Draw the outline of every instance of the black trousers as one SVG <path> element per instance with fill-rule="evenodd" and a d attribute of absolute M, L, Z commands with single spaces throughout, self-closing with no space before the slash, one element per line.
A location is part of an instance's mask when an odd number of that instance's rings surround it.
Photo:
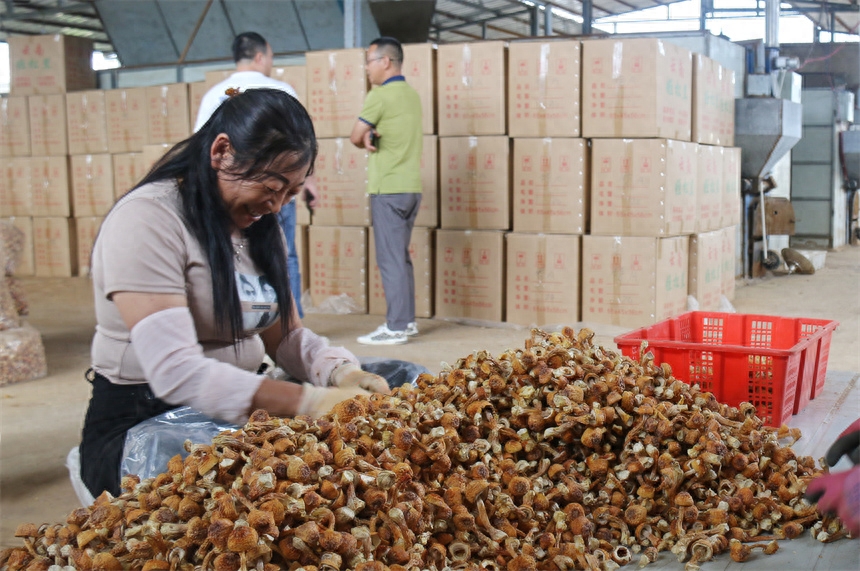
<path fill-rule="evenodd" d="M 120 495 L 120 468 L 127 430 L 139 423 L 178 407 L 167 403 L 155 397 L 147 384 L 121 385 L 114 384 L 101 375 L 89 369 L 85 378 L 93 385 L 92 394 L 85 419 L 80 447 L 81 478 L 93 496 L 98 497 L 105 489 L 115 496 Z"/>

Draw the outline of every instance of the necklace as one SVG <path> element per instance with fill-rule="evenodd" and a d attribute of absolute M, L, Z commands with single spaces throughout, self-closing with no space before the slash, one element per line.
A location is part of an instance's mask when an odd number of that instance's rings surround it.
<path fill-rule="evenodd" d="M 231 240 L 234 252 L 234 256 L 237 261 L 241 259 L 242 255 L 246 245 L 246 239 L 242 239 L 239 241 Z"/>

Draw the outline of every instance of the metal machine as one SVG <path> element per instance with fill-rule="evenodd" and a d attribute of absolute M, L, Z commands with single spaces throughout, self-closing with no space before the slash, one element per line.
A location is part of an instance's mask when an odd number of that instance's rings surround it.
<path fill-rule="evenodd" d="M 860 126 L 856 126 L 853 130 L 843 131 L 840 135 L 840 152 L 844 186 L 847 193 L 847 228 L 846 243 L 857 243 L 860 239 L 860 226 L 858 226 L 858 215 L 856 203 L 858 198 L 858 188 L 860 188 Z"/>
<path fill-rule="evenodd" d="M 768 249 L 765 215 L 765 193 L 773 187 L 766 182 L 777 162 L 802 138 L 802 107 L 794 93 L 799 78 L 789 68 L 797 66 L 797 60 L 779 57 L 778 39 L 779 0 L 766 0 L 766 38 L 763 50 L 751 51 L 755 64 L 746 78 L 745 87 L 746 97 L 735 100 L 735 145 L 741 148 L 741 169 L 744 180 L 743 255 L 745 275 L 752 277 L 755 258 L 754 212 L 760 204 L 762 244 L 761 263 L 765 268 L 774 269 L 779 265 L 780 259 L 777 253 Z"/>
<path fill-rule="evenodd" d="M 802 107 L 799 103 L 773 97 L 737 99 L 735 103 L 735 145 L 741 147 L 741 175 L 749 183 L 745 185 L 744 208 L 745 215 L 743 220 L 745 237 L 744 264 L 746 275 L 753 277 L 755 238 L 754 232 L 755 222 L 753 218 L 757 206 L 762 219 L 762 264 L 769 269 L 774 269 L 781 263 L 778 254 L 768 249 L 765 216 L 765 193 L 772 187 L 765 181 L 775 165 L 800 139 L 802 134 L 801 127 Z"/>

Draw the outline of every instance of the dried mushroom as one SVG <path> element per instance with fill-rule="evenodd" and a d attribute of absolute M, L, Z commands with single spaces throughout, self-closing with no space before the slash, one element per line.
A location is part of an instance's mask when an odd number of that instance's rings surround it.
<path fill-rule="evenodd" d="M 77 569 L 196 570 L 384 571 L 466 569 L 570 571 L 576 569 L 615 569 L 634 561 L 643 568 L 668 550 L 689 570 L 727 550 L 735 561 L 744 561 L 755 548 L 774 553 L 778 539 L 792 539 L 808 528 L 822 542 L 846 536 L 839 520 L 822 516 L 801 497 L 809 480 L 820 472 L 811 458 L 797 457 L 782 441 L 800 438 L 798 430 L 765 428 L 752 406 L 730 407 L 672 377 L 670 367 L 656 365 L 647 351 L 638 363 L 591 344 L 593 333 L 566 328 L 559 334 L 534 331 L 524 348 L 493 357 L 483 351 L 473 353 L 435 376 L 421 375 L 416 388 L 344 401 L 320 420 L 271 418 L 263 411 L 255 411 L 244 429 L 220 434 L 208 445 L 186 444 L 188 457 L 171 459 L 166 472 L 149 481 L 126 475 L 120 497 L 102 494 L 92 506 L 74 511 L 64 524 L 19 527 L 24 546 L 5 550 L 0 558 L 3 570 L 56 567 Z"/>

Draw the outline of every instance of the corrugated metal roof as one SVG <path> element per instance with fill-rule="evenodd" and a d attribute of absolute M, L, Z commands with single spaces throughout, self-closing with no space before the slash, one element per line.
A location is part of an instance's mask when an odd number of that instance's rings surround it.
<path fill-rule="evenodd" d="M 575 35 L 581 33 L 582 2 L 577 0 L 437 0 L 429 34 L 433 40 L 444 43 L 467 41 L 471 39 L 513 39 L 544 34 L 544 9 L 552 9 L 552 30 L 555 35 Z M 60 33 L 91 38 L 96 42 L 96 49 L 103 51 L 116 51 L 99 17 L 95 2 L 91 0 L 5 0 L 0 3 L 0 40 L 11 34 L 33 34 Z M 593 19 L 671 3 L 679 0 L 593 0 Z M 189 11 L 199 11 L 205 2 L 193 2 L 189 0 L 160 0 L 164 7 L 184 1 Z M 157 3 L 116 0 L 117 4 L 124 3 L 132 11 Z M 306 11 L 315 0 L 298 0 Z M 292 9 L 274 13 L 294 14 Z M 292 4 L 294 0 L 283 0 L 285 4 Z"/>
<path fill-rule="evenodd" d="M 860 7 L 857 0 L 785 0 L 794 9 L 801 12 L 823 30 L 854 34 L 858 34 L 860 30 Z"/>
<path fill-rule="evenodd" d="M 135 24 L 128 34 L 138 39 L 149 33 L 154 40 L 143 44 L 151 47 L 165 37 L 172 38 L 179 52 L 184 46 L 183 36 L 170 28 L 179 25 L 171 20 L 179 8 L 191 26 L 207 4 L 206 0 L 113 0 L 109 3 L 90 0 L 1 0 L 0 5 L 0 40 L 11 34 L 33 34 L 60 33 L 94 39 L 97 51 L 136 53 L 123 47 L 122 23 L 119 33 L 113 22 L 107 27 L 100 17 L 98 6 L 110 6 L 114 16 L 118 13 L 141 13 L 148 10 L 158 12 L 159 18 L 144 18 L 149 22 L 160 22 L 161 29 L 145 30 Z M 436 0 L 429 31 L 429 39 L 441 43 L 458 42 L 481 39 L 511 40 L 519 38 L 545 35 L 546 10 L 551 10 L 552 35 L 578 35 L 582 33 L 583 4 L 581 0 Z M 214 13 L 242 11 L 242 17 L 255 10 L 265 14 L 264 22 L 278 27 L 278 18 L 293 18 L 288 22 L 279 22 L 284 28 L 299 14 L 313 23 L 313 13 L 325 5 L 338 6 L 342 16 L 343 0 L 324 2 L 317 0 L 271 0 L 239 3 L 234 0 L 220 0 L 211 6 Z M 805 14 L 823 29 L 857 34 L 860 17 L 856 0 L 785 0 L 792 8 Z M 681 0 L 592 0 L 592 18 L 596 19 L 673 3 Z M 336 22 L 328 14 L 324 31 L 318 24 L 302 27 L 303 34 L 290 35 L 308 44 L 305 48 L 289 45 L 290 49 L 322 49 L 311 40 L 327 42 L 337 38 L 316 38 L 313 34 L 340 35 Z M 192 49 L 188 59 L 198 59 Z M 109 33 L 114 35 L 115 46 Z"/>
<path fill-rule="evenodd" d="M 576 35 L 581 33 L 583 6 L 581 0 L 437 0 L 431 30 L 431 37 L 442 43 L 467 41 L 471 39 L 513 39 L 535 35 L 545 35 L 545 9 L 552 10 L 552 34 L 557 35 Z M 592 0 L 592 19 L 615 15 L 672 3 L 680 0 Z"/>

